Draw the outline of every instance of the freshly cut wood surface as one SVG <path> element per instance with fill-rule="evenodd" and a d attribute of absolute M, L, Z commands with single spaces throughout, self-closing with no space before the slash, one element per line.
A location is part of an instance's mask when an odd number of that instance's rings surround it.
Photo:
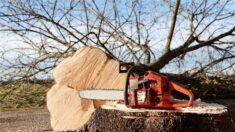
<path fill-rule="evenodd" d="M 48 109 L 51 115 L 51 124 L 53 129 L 57 131 L 62 130 L 74 130 L 79 128 L 85 124 L 89 119 L 95 108 L 101 105 L 110 102 L 94 101 L 94 102 L 87 100 L 81 99 L 78 94 L 78 90 L 85 89 L 123 89 L 124 87 L 126 74 L 120 74 L 118 69 L 119 67 L 119 62 L 111 58 L 107 55 L 101 50 L 97 48 L 84 47 L 79 50 L 71 57 L 65 59 L 57 66 L 53 72 L 53 74 L 55 81 L 55 85 L 48 91 L 47 96 L 47 103 Z"/>
<path fill-rule="evenodd" d="M 54 78 L 57 84 L 64 85 L 66 85 L 72 88 L 77 89 L 95 88 L 94 89 L 100 88 L 105 89 L 103 88 L 111 89 L 109 88 L 116 89 L 123 89 L 123 88 L 125 84 L 125 74 L 120 74 L 118 69 L 119 67 L 119 63 L 118 61 L 113 59 L 106 54 L 101 50 L 97 48 L 84 47 L 79 50 L 71 57 L 66 59 L 59 64 L 55 69 L 53 73 Z"/>
<path fill-rule="evenodd" d="M 78 95 L 77 91 L 74 89 L 68 88 L 67 86 L 63 85 L 58 85 L 56 84 L 51 88 L 47 94 L 47 106 L 50 113 L 50 117 L 51 123 L 52 128 L 57 131 L 64 130 L 72 130 L 76 129 L 80 127 L 87 121 L 94 110 L 94 109 L 93 105 L 89 105 L 93 102 L 89 101 L 82 101 Z"/>
<path fill-rule="evenodd" d="M 226 106 L 215 103 L 209 103 L 198 101 L 194 101 L 192 107 L 181 107 L 173 109 L 174 110 L 168 109 L 134 109 L 126 107 L 124 104 L 117 103 L 115 104 L 109 104 L 101 106 L 104 109 L 109 109 L 122 111 L 129 112 L 155 112 L 153 113 L 160 112 L 173 112 L 188 113 L 203 114 L 215 114 L 213 115 L 227 113 L 228 111 Z M 178 103 L 181 102 L 186 102 L 183 100 L 175 100 L 174 102 Z"/>
<path fill-rule="evenodd" d="M 143 132 L 156 132 L 154 131 L 163 132 L 173 132 L 171 131 L 178 132 L 234 132 L 235 128 L 228 114 L 227 109 L 225 106 L 217 104 L 212 104 L 201 102 L 194 102 L 195 105 L 192 107 L 175 110 L 148 109 L 135 109 L 127 108 L 124 104 L 120 104 L 104 105 L 100 108 L 95 111 L 92 115 L 88 122 L 80 129 L 77 131 L 85 132 L 89 131 L 116 132 L 134 132 L 138 131 Z"/>

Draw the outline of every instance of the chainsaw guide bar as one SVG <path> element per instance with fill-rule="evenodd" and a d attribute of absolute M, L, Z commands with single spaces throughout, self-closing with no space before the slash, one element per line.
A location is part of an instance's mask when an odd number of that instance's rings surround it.
<path fill-rule="evenodd" d="M 123 100 L 126 106 L 132 108 L 147 108 L 152 109 L 167 108 L 188 107 L 192 106 L 194 97 L 193 98 L 193 94 L 182 86 L 172 81 L 165 76 L 150 70 L 143 68 L 145 67 L 133 66 L 129 64 L 122 63 L 120 68 L 121 72 L 127 72 L 126 75 L 125 86 L 123 90 L 117 89 L 95 89 L 93 88 L 81 90 L 79 91 L 79 95 L 81 98 L 93 100 L 116 101 Z M 173 102 L 170 98 L 172 90 L 185 95 L 189 97 L 188 102 Z"/>
<path fill-rule="evenodd" d="M 95 100 L 111 101 L 116 101 L 125 99 L 124 98 L 124 92 L 123 90 L 119 90 L 105 89 L 90 89 L 86 90 L 83 90 L 79 91 L 79 96 L 84 99 Z"/>

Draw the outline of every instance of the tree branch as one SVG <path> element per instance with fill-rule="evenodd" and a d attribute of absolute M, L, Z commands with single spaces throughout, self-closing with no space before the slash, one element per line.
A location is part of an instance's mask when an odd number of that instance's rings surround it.
<path fill-rule="evenodd" d="M 177 20 L 178 11 L 180 4 L 180 0 L 176 0 L 176 3 L 175 8 L 173 12 L 173 16 L 172 17 L 170 30 L 168 35 L 166 44 L 165 49 L 164 53 L 165 52 L 166 53 L 170 51 L 170 47 L 173 36 L 174 31 L 176 22 Z"/>

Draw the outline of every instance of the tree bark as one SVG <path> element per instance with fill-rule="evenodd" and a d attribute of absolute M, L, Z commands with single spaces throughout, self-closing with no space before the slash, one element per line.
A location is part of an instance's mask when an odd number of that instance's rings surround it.
<path fill-rule="evenodd" d="M 235 130 L 231 120 L 228 115 L 227 110 L 220 110 L 219 106 L 214 106 L 219 108 L 216 111 L 216 107 L 213 111 L 209 106 L 205 105 L 206 109 L 200 110 L 200 107 L 198 107 L 198 111 L 193 111 L 196 109 L 178 110 L 155 110 L 137 109 L 133 109 L 125 108 L 124 105 L 119 104 L 117 105 L 105 105 L 97 109 L 92 115 L 88 122 L 80 129 L 77 131 L 84 132 L 88 131 L 95 132 L 100 132 L 98 131 L 107 132 L 143 132 L 141 131 L 148 132 L 153 132 L 157 131 L 160 132 L 164 131 L 169 132 L 173 131 L 176 132 L 217 132 L 221 131 L 226 132 L 231 132 Z M 211 112 L 205 112 L 209 110 Z"/>
<path fill-rule="evenodd" d="M 175 26 L 177 19 L 178 11 L 180 4 L 180 0 L 176 0 L 176 3 L 175 8 L 173 12 L 171 23 L 170 30 L 168 34 L 167 40 L 165 48 L 165 53 L 169 52 L 170 50 L 171 42 L 173 37 Z"/>

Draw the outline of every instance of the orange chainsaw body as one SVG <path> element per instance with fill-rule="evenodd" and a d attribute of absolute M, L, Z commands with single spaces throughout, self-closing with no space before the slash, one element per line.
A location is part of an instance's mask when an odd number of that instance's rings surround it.
<path fill-rule="evenodd" d="M 162 75 L 152 71 L 148 70 L 145 71 L 143 75 L 134 74 L 133 75 L 131 69 L 128 76 L 127 74 L 127 83 L 125 89 L 125 98 L 124 100 L 127 107 L 136 108 L 149 108 L 153 109 L 162 108 L 170 108 L 168 109 L 179 107 L 188 107 L 192 106 L 194 97 L 192 93 L 191 92 L 180 85 L 170 80 L 166 77 Z M 170 97 L 172 93 L 172 91 L 176 91 L 181 93 L 187 95 L 189 98 L 188 102 L 183 101 L 173 102 L 171 101 Z"/>

